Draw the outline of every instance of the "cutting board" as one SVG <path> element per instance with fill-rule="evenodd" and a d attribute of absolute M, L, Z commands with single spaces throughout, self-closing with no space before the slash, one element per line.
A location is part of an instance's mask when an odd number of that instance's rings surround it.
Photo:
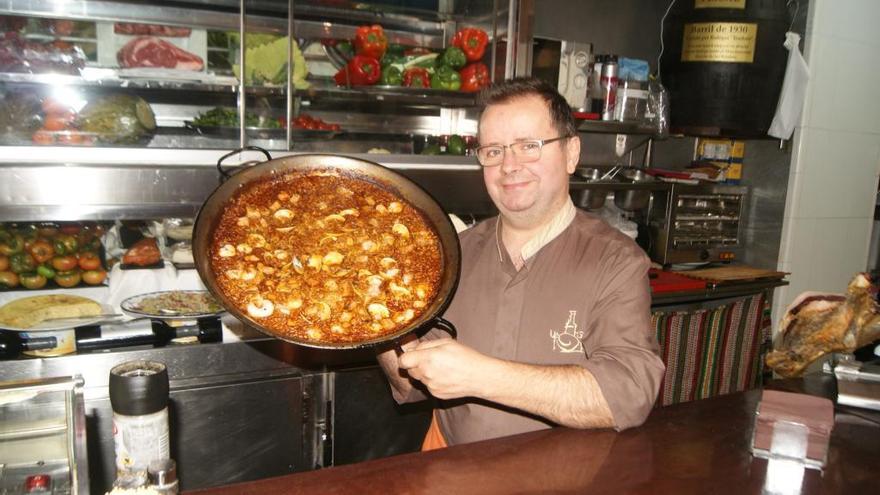
<path fill-rule="evenodd" d="M 687 277 L 705 281 L 710 284 L 719 284 L 750 281 L 774 279 L 778 280 L 783 278 L 789 273 L 785 272 L 761 269 L 744 265 L 732 265 L 720 267 L 692 270 L 678 273 Z"/>
<path fill-rule="evenodd" d="M 655 269 L 650 269 L 650 283 L 651 289 L 653 294 L 672 292 L 705 289 L 707 281 L 690 278 L 668 271 L 663 271 Z"/>

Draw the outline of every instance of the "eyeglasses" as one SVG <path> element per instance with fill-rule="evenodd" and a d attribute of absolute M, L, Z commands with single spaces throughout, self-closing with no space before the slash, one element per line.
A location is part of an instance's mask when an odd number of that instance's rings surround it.
<path fill-rule="evenodd" d="M 549 139 L 517 141 L 508 145 L 487 145 L 476 147 L 476 155 L 480 164 L 484 167 L 494 167 L 502 164 L 504 159 L 505 149 L 509 148 L 519 163 L 525 163 L 537 161 L 540 157 L 544 145 L 565 139 L 571 137 L 567 135 Z"/>

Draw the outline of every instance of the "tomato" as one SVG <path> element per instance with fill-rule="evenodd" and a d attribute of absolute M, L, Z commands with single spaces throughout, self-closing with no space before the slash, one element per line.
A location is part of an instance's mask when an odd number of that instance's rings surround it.
<path fill-rule="evenodd" d="M 67 145 L 78 145 L 82 143 L 82 136 L 76 131 L 64 131 L 66 132 L 59 133 L 56 138 L 58 144 Z"/>
<path fill-rule="evenodd" d="M 29 251 L 31 255 L 37 263 L 43 263 L 51 259 L 55 255 L 54 249 L 48 241 L 42 239 L 38 239 L 29 246 Z"/>
<path fill-rule="evenodd" d="M 0 254 L 0 272 L 2 272 L 8 270 L 9 266 L 9 260 L 8 256 Z"/>
<path fill-rule="evenodd" d="M 82 278 L 79 270 L 77 269 L 67 271 L 59 271 L 55 276 L 55 281 L 59 286 L 67 288 L 73 287 L 79 284 Z"/>
<path fill-rule="evenodd" d="M 101 261 L 97 254 L 93 252 L 84 252 L 79 254 L 78 265 L 83 270 L 98 270 L 101 266 Z"/>
<path fill-rule="evenodd" d="M 62 256 L 56 256 L 51 260 L 52 267 L 60 272 L 66 272 L 72 270 L 78 266 L 78 261 L 75 256 L 69 255 L 64 255 Z"/>
<path fill-rule="evenodd" d="M 47 278 L 37 273 L 29 272 L 20 275 L 20 281 L 21 285 L 28 289 L 40 289 L 46 286 L 47 282 Z"/>
<path fill-rule="evenodd" d="M 71 107 L 60 100 L 51 96 L 47 96 L 43 100 L 41 104 L 43 112 L 48 115 L 62 115 L 71 113 Z"/>
<path fill-rule="evenodd" d="M 67 226 L 61 227 L 61 231 L 65 234 L 57 236 L 55 240 L 56 244 L 59 242 L 64 246 L 64 252 L 68 254 L 74 254 L 78 249 L 79 245 L 75 234 L 78 233 L 81 227 L 77 225 L 75 226 Z M 71 231 L 74 227 L 77 231 Z M 59 251 L 57 247 L 55 251 Z"/>
<path fill-rule="evenodd" d="M 13 272 L 9 271 L 0 271 L 0 287 L 12 288 L 18 286 L 19 282 L 19 276 Z"/>
<path fill-rule="evenodd" d="M 42 129 L 48 131 L 61 131 L 67 129 L 70 121 L 66 116 L 58 115 L 47 115 L 44 119 L 43 125 Z"/>
<path fill-rule="evenodd" d="M 55 139 L 52 133 L 48 131 L 42 130 L 37 130 L 32 136 L 32 140 L 33 144 L 42 145 L 51 145 L 55 143 Z"/>
<path fill-rule="evenodd" d="M 18 274 L 34 271 L 37 264 L 30 254 L 26 252 L 20 252 L 10 256 L 10 270 Z"/>
<path fill-rule="evenodd" d="M 7 234 L 0 238 L 0 254 L 5 255 L 10 255 L 18 253 L 24 249 L 25 239 L 21 234 Z"/>
<path fill-rule="evenodd" d="M 53 237 L 58 234 L 58 228 L 50 225 L 42 225 L 37 228 L 37 235 L 45 238 L 49 238 Z"/>
<path fill-rule="evenodd" d="M 102 269 L 95 270 L 87 270 L 82 273 L 82 279 L 86 284 L 91 285 L 97 285 L 101 284 L 105 280 L 107 276 L 107 272 Z"/>
<path fill-rule="evenodd" d="M 79 233 L 82 229 L 81 225 L 77 224 L 64 224 L 59 227 L 60 233 L 68 235 L 75 235 Z"/>

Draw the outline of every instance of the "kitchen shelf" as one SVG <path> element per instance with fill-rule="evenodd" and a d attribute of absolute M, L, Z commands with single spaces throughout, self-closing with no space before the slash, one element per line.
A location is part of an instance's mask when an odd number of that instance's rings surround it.
<path fill-rule="evenodd" d="M 578 132 L 593 133 L 620 134 L 633 134 L 652 135 L 656 134 L 656 128 L 639 122 L 624 122 L 612 121 L 590 120 L 579 120 L 577 128 Z"/>
<path fill-rule="evenodd" d="M 217 82 L 211 82 L 210 76 L 202 75 L 202 81 L 177 79 L 159 79 L 135 77 L 121 77 L 119 69 L 94 69 L 86 68 L 81 76 L 61 74 L 0 73 L 0 83 L 25 84 L 34 84 L 52 86 L 64 85 L 91 88 L 165 90 L 180 92 L 196 92 L 236 94 L 239 85 L 230 76 L 217 76 Z M 309 89 L 296 89 L 294 95 L 307 100 L 319 99 L 326 100 L 361 102 L 379 101 L 409 105 L 422 105 L 436 107 L 472 107 L 476 105 L 475 93 L 389 86 L 370 86 L 346 88 L 336 86 L 324 81 L 315 81 Z M 284 95 L 284 87 L 249 86 L 245 89 L 248 95 L 270 97 L 280 97 Z"/>
<path fill-rule="evenodd" d="M 173 2 L 154 2 L 150 4 L 92 0 L 72 0 L 61 2 L 54 0 L 7 0 L 0 11 L 13 15 L 46 18 L 57 18 L 86 21 L 148 23 L 231 31 L 238 31 L 240 19 L 238 11 L 239 1 L 225 0 L 215 5 L 193 1 L 181 3 Z M 449 20 L 438 16 L 428 20 L 424 11 L 413 10 L 397 12 L 381 12 L 377 9 L 346 9 L 306 6 L 294 8 L 294 31 L 299 38 L 322 38 L 326 37 L 353 38 L 358 23 L 366 23 L 380 16 L 388 26 L 386 31 L 389 41 L 441 49 L 444 45 L 444 24 Z M 264 2 L 259 5 L 250 4 L 247 13 L 247 27 L 254 32 L 286 34 L 287 26 L 286 3 Z"/>

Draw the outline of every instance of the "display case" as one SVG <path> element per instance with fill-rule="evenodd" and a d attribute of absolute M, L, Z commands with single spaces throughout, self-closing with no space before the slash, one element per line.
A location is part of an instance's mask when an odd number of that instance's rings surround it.
<path fill-rule="evenodd" d="M 389 79 L 368 84 L 335 76 L 352 57 L 350 45 L 359 25 L 382 25 L 388 46 L 381 51 L 382 70 L 396 57 L 399 69 L 425 68 L 432 73 L 459 27 L 476 27 L 487 33 L 491 44 L 479 61 L 496 74 L 506 73 L 509 6 L 490 1 L 447 2 L 433 1 L 355 3 L 320 1 L 163 2 L 85 1 L 12 1 L 0 8 L 0 68 L 5 122 L 0 122 L 0 142 L 5 145 L 132 147 L 180 149 L 227 149 L 252 144 L 271 150 L 366 152 L 373 148 L 403 154 L 421 151 L 428 136 L 475 134 L 474 92 L 403 86 Z"/>
<path fill-rule="evenodd" d="M 134 2 L 74 0 L 67 2 L 11 0 L 0 8 L 0 221 L 114 220 L 127 218 L 192 217 L 219 179 L 213 165 L 225 152 L 247 145 L 261 146 L 276 156 L 290 153 L 313 152 L 359 155 L 403 172 L 428 189 L 448 211 L 478 216 L 495 212 L 479 179 L 480 168 L 466 150 L 475 143 L 476 113 L 474 93 L 443 89 L 338 83 L 334 77 L 345 63 L 345 46 L 360 25 L 382 25 L 390 47 L 404 52 L 406 65 L 428 52 L 438 58 L 461 27 L 477 27 L 488 34 L 488 45 L 480 61 L 494 79 L 517 73 L 516 34 L 520 20 L 518 1 L 387 1 L 365 2 L 307 1 Z M 460 145 L 443 150 L 449 136 L 461 135 Z M 240 163 L 263 157 L 259 154 L 241 153 Z"/>
<path fill-rule="evenodd" d="M 84 413 L 83 382 L 82 377 L 62 377 L 34 379 L 0 383 L 0 417 L 4 418 L 0 424 L 0 493 L 88 493 L 88 463 L 86 445 L 86 425 Z"/>

